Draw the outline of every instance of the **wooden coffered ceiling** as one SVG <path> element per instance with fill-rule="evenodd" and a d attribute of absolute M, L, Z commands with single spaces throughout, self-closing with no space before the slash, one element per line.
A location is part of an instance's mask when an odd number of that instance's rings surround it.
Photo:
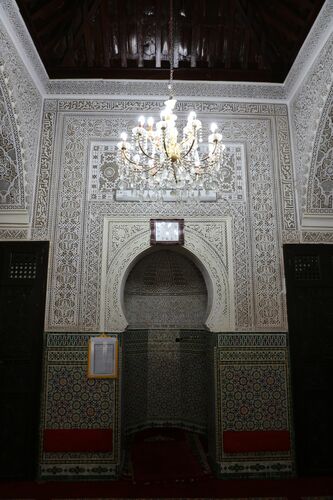
<path fill-rule="evenodd" d="M 163 79 L 168 78 L 169 56 L 168 22 L 169 18 L 169 0 L 16 0 L 21 13 L 50 78 Z M 175 79 L 186 80 L 204 80 L 270 82 L 283 82 L 325 0 L 173 0 L 174 22 L 174 57 Z"/>

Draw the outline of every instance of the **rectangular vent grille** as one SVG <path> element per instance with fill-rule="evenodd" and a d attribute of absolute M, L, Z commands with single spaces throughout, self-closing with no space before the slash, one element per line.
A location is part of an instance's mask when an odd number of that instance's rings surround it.
<path fill-rule="evenodd" d="M 320 280 L 320 267 L 319 256 L 304 255 L 302 256 L 294 256 L 294 272 L 295 280 Z"/>
<path fill-rule="evenodd" d="M 36 279 L 37 271 L 37 262 L 35 254 L 25 253 L 12 253 L 11 258 L 9 269 L 9 279 L 30 279 Z"/>

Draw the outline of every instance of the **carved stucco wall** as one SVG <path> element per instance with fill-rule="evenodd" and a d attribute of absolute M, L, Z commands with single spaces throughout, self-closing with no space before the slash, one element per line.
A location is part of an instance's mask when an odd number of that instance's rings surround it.
<path fill-rule="evenodd" d="M 315 60 L 291 102 L 291 119 L 293 131 L 295 149 L 294 154 L 300 214 L 303 228 L 302 240 L 306 242 L 326 242 L 333 241 L 333 225 L 330 220 L 333 214 L 332 205 L 333 181 L 333 174 L 331 169 L 332 141 L 332 105 L 333 99 L 332 94 L 333 72 L 333 34 L 332 34 Z"/>
<path fill-rule="evenodd" d="M 208 102 L 179 102 L 177 112 L 182 117 L 191 108 L 200 113 L 206 130 L 209 121 L 214 120 L 220 123 L 230 156 L 228 178 L 215 203 L 186 202 L 115 202 L 111 190 L 100 180 L 106 171 L 103 167 L 102 150 L 112 156 L 112 147 L 122 129 L 131 127 L 139 112 L 157 113 L 161 109 L 162 101 L 100 100 L 81 100 L 62 99 L 45 101 L 42 129 L 41 149 L 33 227 L 33 239 L 51 239 L 51 247 L 46 326 L 48 330 L 96 331 L 100 327 L 103 224 L 105 217 L 181 217 L 201 217 L 207 220 L 216 217 L 230 217 L 233 236 L 232 251 L 235 329 L 251 331 L 261 329 L 286 330 L 286 320 L 281 267 L 281 242 L 298 241 L 287 109 L 284 105 Z M 214 228 L 212 224 L 210 239 L 214 241 Z M 125 223 L 121 231 L 127 231 Z"/>
<path fill-rule="evenodd" d="M 232 255 L 232 235 L 230 218 L 216 218 L 184 217 L 186 235 L 184 249 L 196 261 L 203 273 L 208 291 L 208 305 L 206 325 L 213 332 L 234 330 L 234 287 Z M 101 321 L 101 330 L 124 331 L 128 324 L 123 305 L 124 289 L 128 274 L 135 263 L 150 247 L 150 229 L 149 218 L 105 217 L 104 222 L 102 260 L 101 299 L 100 315 Z M 163 328 L 175 327 L 175 320 L 170 317 L 169 325 L 162 318 L 154 320 Z M 179 317 L 177 326 L 186 328 L 190 326 L 187 321 L 181 326 Z M 157 324 L 149 326 L 157 328 Z"/>
<path fill-rule="evenodd" d="M 311 214 L 320 213 L 333 215 L 333 88 L 332 86 L 320 118 L 316 135 L 312 157 L 309 177 L 306 204 L 306 211 Z"/>
<path fill-rule="evenodd" d="M 121 266 L 121 283 L 137 257 L 149 247 L 149 219 L 157 217 L 182 217 L 189 222 L 187 240 L 193 246 L 188 249 L 205 265 L 205 254 L 196 255 L 202 244 L 212 247 L 220 254 L 223 262 L 230 262 L 232 293 L 221 295 L 233 316 L 232 330 L 246 332 L 232 337 L 236 360 L 228 372 L 213 362 L 211 354 L 207 356 L 212 378 L 219 376 L 222 384 L 215 391 L 215 413 L 218 418 L 215 437 L 216 457 L 221 473 L 235 474 L 240 466 L 244 473 L 273 474 L 272 455 L 226 457 L 222 450 L 222 432 L 231 423 L 224 405 L 232 401 L 232 392 L 223 391 L 223 378 L 232 372 L 236 384 L 238 369 L 249 361 L 248 379 L 251 384 L 255 376 L 251 359 L 257 355 L 262 376 L 268 373 L 272 345 L 287 328 L 282 267 L 282 242 L 298 241 L 287 107 L 279 104 L 231 103 L 205 101 L 199 102 L 179 101 L 177 112 L 181 119 L 192 107 L 201 115 L 206 133 L 211 119 L 221 124 L 229 157 L 223 183 L 216 202 L 210 203 L 186 202 L 116 202 L 112 195 L 111 186 L 114 162 L 112 149 L 122 129 L 131 127 L 139 113 L 157 114 L 163 104 L 160 100 L 95 100 L 51 99 L 44 102 L 39 168 L 37 181 L 32 234 L 33 239 L 51 239 L 45 329 L 54 333 L 59 342 L 55 354 L 48 352 L 45 361 L 46 376 L 43 397 L 49 407 L 58 391 L 58 358 L 68 389 L 61 395 L 64 400 L 71 397 L 71 379 L 78 377 L 84 399 L 90 390 L 83 377 L 87 332 L 100 331 L 102 306 L 111 294 L 101 294 L 103 279 L 103 248 L 108 247 L 111 258 L 116 258 L 118 249 L 138 247 L 136 252 L 129 252 L 127 262 Z M 86 457 L 62 454 L 53 457 L 41 454 L 41 472 L 43 476 L 72 475 L 79 477 L 94 474 L 116 473 L 120 457 L 111 458 L 107 467 L 99 468 L 97 454 Z M 271 428 L 289 425 L 286 383 L 280 373 L 285 373 L 286 358 L 282 359 L 280 372 L 276 370 L 276 387 L 280 386 L 279 420 L 271 419 Z M 254 331 L 272 332 L 271 342 L 263 346 L 262 352 L 245 354 L 241 344 Z M 68 422 L 45 412 L 41 426 L 52 425 L 57 428 L 64 423 L 79 428 L 91 423 L 84 417 Z M 107 240 L 103 242 L 105 220 L 112 220 L 116 227 L 114 242 Z M 228 220 L 231 228 L 228 244 L 219 229 L 218 220 Z M 242 409 L 237 407 L 235 411 L 239 430 L 248 428 L 248 417 L 241 414 Z M 284 457 L 279 456 L 273 464 L 286 470 L 291 470 L 290 453 Z M 69 354 L 71 342 L 81 344 L 80 353 Z M 116 441 L 120 443 L 120 422 L 113 422 Z M 112 405 L 118 409 L 125 402 L 112 396 Z M 266 414 L 257 423 L 259 429 L 264 429 Z M 191 393 L 189 397 L 192 405 L 196 395 Z M 121 294 L 115 303 L 121 305 Z M 217 334 L 209 333 L 217 342 Z M 161 342 L 162 350 L 169 343 Z M 136 245 L 126 244 L 132 239 Z M 243 388 L 240 393 L 246 398 Z M 122 291 L 121 285 L 115 289 Z"/>
<path fill-rule="evenodd" d="M 2 156 L 1 166 L 5 171 L 0 175 L 5 184 L 10 183 L 11 194 L 5 198 L 0 206 L 0 210 L 3 209 L 2 222 L 6 221 L 12 229 L 1 228 L 0 238 L 25 238 L 29 235 L 26 229 L 14 229 L 13 225 L 26 225 L 31 217 L 37 166 L 38 146 L 42 108 L 42 97 L 16 50 L 4 24 L 0 21 L 0 105 L 1 135 L 3 141 L 2 152 L 7 151 L 6 159 Z"/>

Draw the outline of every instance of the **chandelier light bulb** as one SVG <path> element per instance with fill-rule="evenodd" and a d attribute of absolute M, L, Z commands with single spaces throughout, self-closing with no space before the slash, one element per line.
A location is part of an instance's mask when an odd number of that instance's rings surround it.
<path fill-rule="evenodd" d="M 196 113 L 193 111 L 191 111 L 188 116 L 188 122 L 191 122 L 196 119 Z"/>
<path fill-rule="evenodd" d="M 182 130 L 176 126 L 177 120 L 176 107 L 177 101 L 173 96 L 173 75 L 174 69 L 172 27 L 172 17 L 170 13 L 170 33 L 169 56 L 170 65 L 169 96 L 160 112 L 160 119 L 156 123 L 151 115 L 146 121 L 144 116 L 138 117 L 138 124 L 132 129 L 131 140 L 127 143 L 127 135 L 124 131 L 121 135 L 122 142 L 118 143 L 118 163 L 119 179 L 118 186 L 124 186 L 124 189 L 134 189 L 142 194 L 142 200 L 145 191 L 151 201 L 163 198 L 163 192 L 169 191 L 182 197 L 182 192 L 187 193 L 186 197 L 190 200 L 192 191 L 197 191 L 199 196 L 202 189 L 208 191 L 222 184 L 221 167 L 223 151 L 222 136 L 218 131 L 217 123 L 212 123 L 210 127 L 211 134 L 205 141 L 205 147 L 201 148 L 202 136 L 202 122 L 198 119 L 195 111 L 190 112 L 185 126 Z"/>
<path fill-rule="evenodd" d="M 164 104 L 168 110 L 172 110 L 174 109 L 177 102 L 177 100 L 175 99 L 170 98 L 169 100 L 168 98 L 168 100 L 164 102 Z"/>

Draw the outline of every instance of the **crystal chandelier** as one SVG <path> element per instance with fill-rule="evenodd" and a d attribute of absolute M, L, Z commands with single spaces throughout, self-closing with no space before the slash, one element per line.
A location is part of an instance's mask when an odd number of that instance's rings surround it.
<path fill-rule="evenodd" d="M 142 192 L 146 190 L 155 192 L 163 190 L 206 190 L 216 190 L 219 184 L 220 170 L 223 149 L 222 142 L 222 136 L 216 124 L 212 123 L 210 128 L 211 133 L 208 137 L 208 144 L 202 154 L 202 124 L 193 110 L 189 115 L 180 137 L 176 124 L 177 116 L 174 111 L 177 101 L 173 97 L 173 9 L 172 0 L 170 2 L 169 35 L 170 39 L 169 48 L 170 62 L 169 99 L 164 102 L 165 107 L 160 114 L 160 120 L 155 124 L 154 118 L 150 117 L 146 120 L 144 116 L 139 117 L 137 126 L 132 129 L 130 141 L 126 132 L 122 132 L 118 148 L 119 189 L 134 189 Z"/>

